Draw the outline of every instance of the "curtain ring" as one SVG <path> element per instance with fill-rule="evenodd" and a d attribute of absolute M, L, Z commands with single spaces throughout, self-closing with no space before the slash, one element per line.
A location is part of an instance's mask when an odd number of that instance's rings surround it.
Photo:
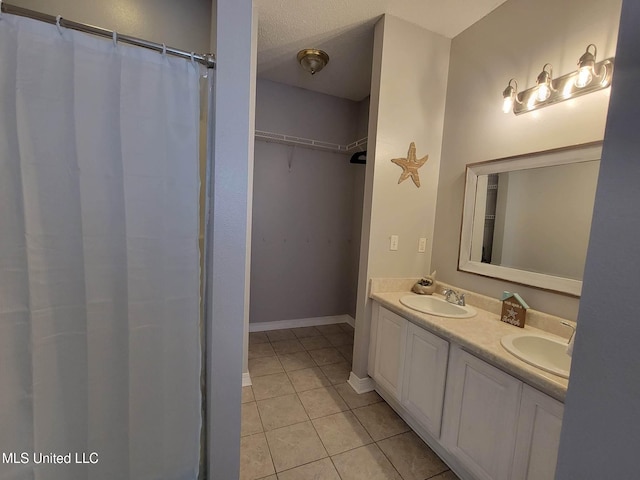
<path fill-rule="evenodd" d="M 191 52 L 190 57 L 191 57 L 191 61 L 195 63 L 195 53 L 193 52 Z"/>
<path fill-rule="evenodd" d="M 114 47 L 117 47 L 118 35 L 119 34 L 115 31 L 113 31 L 112 34 L 112 36 Z"/>
<path fill-rule="evenodd" d="M 167 52 L 166 44 L 164 42 L 162 45 L 162 55 L 165 56 L 166 56 Z"/>
<path fill-rule="evenodd" d="M 62 19 L 61 15 L 58 15 L 56 18 L 56 26 L 60 35 L 64 35 L 63 34 L 62 28 L 60 23 Z"/>

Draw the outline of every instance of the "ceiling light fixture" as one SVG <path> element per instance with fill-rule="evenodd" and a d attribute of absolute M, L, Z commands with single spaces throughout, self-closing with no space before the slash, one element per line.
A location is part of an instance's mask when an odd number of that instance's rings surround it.
<path fill-rule="evenodd" d="M 512 111 L 517 115 L 603 89 L 611 85 L 614 63 L 614 59 L 610 58 L 600 62 L 596 62 L 597 47 L 593 44 L 589 44 L 578 62 L 578 69 L 557 79 L 552 78 L 552 66 L 548 63 L 544 65 L 542 72 L 538 75 L 535 86 L 520 93 L 517 92 L 517 82 L 512 78 L 503 93 L 503 112 L 508 113 Z M 511 85 L 515 82 L 515 87 Z"/>
<path fill-rule="evenodd" d="M 297 59 L 303 69 L 313 75 L 323 69 L 329 61 L 329 55 L 324 51 L 317 49 L 303 49 L 297 53 Z"/>

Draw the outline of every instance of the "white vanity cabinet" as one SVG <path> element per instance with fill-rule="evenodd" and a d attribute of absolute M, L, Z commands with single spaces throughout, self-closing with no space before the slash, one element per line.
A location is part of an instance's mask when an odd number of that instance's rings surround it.
<path fill-rule="evenodd" d="M 373 302 L 369 360 L 369 375 L 376 381 L 376 389 L 391 405 L 463 480 L 554 480 L 563 412 L 563 404 L 442 338 Z"/>
<path fill-rule="evenodd" d="M 409 322 L 402 317 L 382 307 L 379 307 L 376 320 L 372 326 L 373 333 L 372 337 L 374 353 L 372 360 L 374 370 L 370 373 L 378 384 L 382 386 L 398 400 L 401 398 L 407 326 Z"/>
<path fill-rule="evenodd" d="M 564 407 L 562 403 L 524 384 L 523 389 L 518 422 L 516 444 L 511 478 L 527 480 L 554 480 L 555 474 Z"/>
<path fill-rule="evenodd" d="M 404 373 L 401 403 L 430 434 L 436 439 L 440 437 L 442 414 L 449 347 L 449 343 L 443 339 L 410 322 L 408 326 L 404 367 Z"/>
<path fill-rule="evenodd" d="M 443 424 L 442 443 L 477 479 L 488 480 L 509 480 L 516 434 L 516 428 L 522 385 L 520 381 L 455 346 L 451 348 L 447 381 L 446 401 Z"/>

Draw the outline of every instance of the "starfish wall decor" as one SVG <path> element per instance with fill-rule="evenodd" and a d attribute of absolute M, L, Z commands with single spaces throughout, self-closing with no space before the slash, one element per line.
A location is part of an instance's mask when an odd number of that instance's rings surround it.
<path fill-rule="evenodd" d="M 418 170 L 421 167 L 428 161 L 428 155 L 427 155 L 417 160 L 415 143 L 411 141 L 409 148 L 407 158 L 397 158 L 391 159 L 391 162 L 401 167 L 403 171 L 398 181 L 398 184 L 410 177 L 418 188 L 420 187 L 420 180 Z"/>

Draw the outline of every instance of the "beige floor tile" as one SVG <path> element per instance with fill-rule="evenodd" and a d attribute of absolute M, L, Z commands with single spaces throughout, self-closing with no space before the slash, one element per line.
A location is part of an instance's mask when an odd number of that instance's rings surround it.
<path fill-rule="evenodd" d="M 446 471 L 448 467 L 413 431 L 379 441 L 378 445 L 405 480 L 422 480 L 429 478 Z"/>
<path fill-rule="evenodd" d="M 274 465 L 273 464 L 265 435 L 261 433 L 241 438 L 240 459 L 240 480 L 250 480 L 259 479 L 275 473 Z"/>
<path fill-rule="evenodd" d="M 331 415 L 313 420 L 313 424 L 325 448 L 330 455 L 334 455 L 365 445 L 372 443 L 372 439 L 353 414 L 349 411 Z"/>
<path fill-rule="evenodd" d="M 271 375 L 253 378 L 252 381 L 252 388 L 256 400 L 261 400 L 295 393 L 293 386 L 285 373 L 280 373 Z"/>
<path fill-rule="evenodd" d="M 341 453 L 331 458 L 342 480 L 403 480 L 397 472 L 378 447 L 374 444 Z"/>
<path fill-rule="evenodd" d="M 362 394 L 357 394 L 349 384 L 345 383 L 343 384 L 335 385 L 335 388 L 351 409 L 355 409 L 361 407 L 376 403 L 381 402 L 382 398 L 374 391 L 369 392 Z"/>
<path fill-rule="evenodd" d="M 313 419 L 348 410 L 348 406 L 333 387 L 322 387 L 320 388 L 305 391 L 298 394 L 300 400 L 310 418 Z"/>
<path fill-rule="evenodd" d="M 342 324 L 329 324 L 331 325 L 326 325 L 316 326 L 316 329 L 322 333 L 323 335 L 327 335 L 339 333 L 343 333 L 343 331 L 340 325 Z"/>
<path fill-rule="evenodd" d="M 344 357 L 342 356 L 336 348 L 331 347 L 315 350 L 310 350 L 309 353 L 314 360 L 319 366 L 324 365 L 336 363 L 341 363 L 345 361 Z"/>
<path fill-rule="evenodd" d="M 306 350 L 314 350 L 324 348 L 332 346 L 327 339 L 323 336 L 316 336 L 314 337 L 307 337 L 299 339 L 302 344 Z"/>
<path fill-rule="evenodd" d="M 384 402 L 374 404 L 353 410 L 358 419 L 364 426 L 373 439 L 377 441 L 402 433 L 409 431 L 409 428 L 403 420 Z"/>
<path fill-rule="evenodd" d="M 248 361 L 249 373 L 252 378 L 277 373 L 283 372 L 284 370 L 277 356 L 272 357 L 250 358 Z"/>
<path fill-rule="evenodd" d="M 344 357 L 347 362 L 351 364 L 353 360 L 353 345 L 343 345 L 335 347 Z"/>
<path fill-rule="evenodd" d="M 304 465 L 278 474 L 278 480 L 341 480 L 332 462 L 329 458 L 326 458 L 321 460 Z"/>
<path fill-rule="evenodd" d="M 249 345 L 255 344 L 268 343 L 269 341 L 266 332 L 250 332 L 249 335 Z"/>
<path fill-rule="evenodd" d="M 295 328 L 291 329 L 295 336 L 300 339 L 301 338 L 312 337 L 321 335 L 321 334 L 315 327 L 311 326 L 312 327 L 303 327 Z"/>
<path fill-rule="evenodd" d="M 305 350 L 301 343 L 296 339 L 289 339 L 287 340 L 283 340 L 270 343 L 277 354 L 286 354 Z"/>
<path fill-rule="evenodd" d="M 325 335 L 331 345 L 336 346 L 349 345 L 353 345 L 353 337 L 346 333 L 339 333 L 335 334 Z"/>
<path fill-rule="evenodd" d="M 329 386 L 330 382 L 318 367 L 317 367 L 293 371 L 287 373 L 294 387 L 296 392 L 301 392 L 325 386 Z"/>
<path fill-rule="evenodd" d="M 265 431 L 267 431 L 298 423 L 309 420 L 304 408 L 296 393 L 290 395 L 282 396 L 258 401 L 257 404 Z"/>
<path fill-rule="evenodd" d="M 241 436 L 245 436 L 263 432 L 263 428 L 259 413 L 255 402 L 242 404 L 241 423 Z"/>
<path fill-rule="evenodd" d="M 266 332 L 268 337 L 271 342 L 273 342 L 292 339 L 296 338 L 293 332 L 289 329 L 283 329 L 279 330 L 274 330 Z"/>
<path fill-rule="evenodd" d="M 430 480 L 460 480 L 458 476 L 453 472 L 453 471 L 449 470 L 447 471 L 442 473 L 429 479 Z"/>
<path fill-rule="evenodd" d="M 291 371 L 314 367 L 316 366 L 316 363 L 306 351 L 297 352 L 288 354 L 282 354 L 278 355 L 280 361 L 285 371 Z"/>
<path fill-rule="evenodd" d="M 333 385 L 345 383 L 349 378 L 351 367 L 347 362 L 342 362 L 340 363 L 330 364 L 321 366 L 320 368 L 330 381 Z"/>
<path fill-rule="evenodd" d="M 246 387 L 242 387 L 242 404 L 250 402 L 255 401 L 255 398 L 251 386 L 244 386 Z"/>
<path fill-rule="evenodd" d="M 327 454 L 311 422 L 309 421 L 266 432 L 267 439 L 275 467 L 277 473 L 286 470 L 327 457 Z"/>
<path fill-rule="evenodd" d="M 266 357 L 275 356 L 276 354 L 271 344 L 267 342 L 267 343 L 250 344 L 248 348 L 248 357 L 249 359 Z"/>
<path fill-rule="evenodd" d="M 270 475 L 266 477 L 264 477 L 258 480 L 278 480 L 276 475 Z"/>

